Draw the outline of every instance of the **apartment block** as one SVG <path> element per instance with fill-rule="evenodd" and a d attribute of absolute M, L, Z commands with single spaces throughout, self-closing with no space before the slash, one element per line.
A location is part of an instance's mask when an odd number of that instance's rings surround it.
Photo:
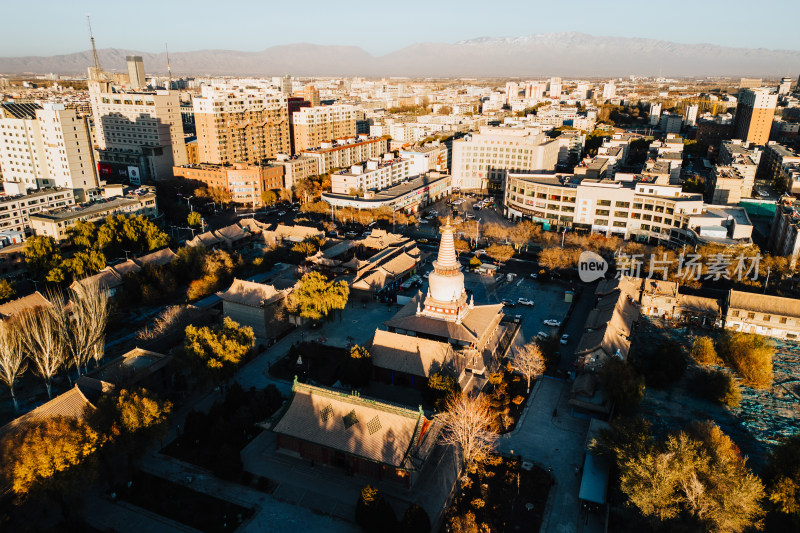
<path fill-rule="evenodd" d="M 792 164 L 800 164 L 800 154 L 786 146 L 771 141 L 766 144 L 760 160 L 758 171 L 759 179 L 767 180 L 774 183 L 783 184 L 786 188 L 786 190 L 790 190 L 792 184 L 787 182 L 782 181 L 785 166 Z"/>
<path fill-rule="evenodd" d="M 289 121 L 286 96 L 281 92 L 271 89 L 228 84 L 219 86 L 203 86 L 201 96 L 193 100 L 198 144 L 198 158 L 201 163 L 222 164 L 245 163 L 253 165 L 264 164 L 280 153 L 290 153 Z"/>
<path fill-rule="evenodd" d="M 75 189 L 79 202 L 84 196 L 84 192 L 98 186 L 98 182 L 93 152 L 86 120 L 78 115 L 74 109 L 66 109 L 64 104 L 45 103 L 43 107 L 36 104 L 18 104 L 9 103 L 0 105 L 0 166 L 3 170 L 4 187 L 7 193 L 22 193 L 26 191 L 52 187 Z"/>
<path fill-rule="evenodd" d="M 505 216 L 516 219 L 527 218 L 543 224 L 546 229 L 565 228 L 581 231 L 594 232 L 647 242 L 694 243 L 698 242 L 749 243 L 752 230 L 752 225 L 744 209 L 738 207 L 707 205 L 699 194 L 682 193 L 680 186 L 660 185 L 644 182 L 625 182 L 609 180 L 581 179 L 572 175 L 530 174 L 512 174 L 508 176 L 505 194 Z"/>
<path fill-rule="evenodd" d="M 731 165 L 714 165 L 706 183 L 707 191 L 707 196 L 711 204 L 720 204 L 737 205 L 742 199 L 751 198 L 754 183 L 755 173 L 755 166 L 750 166 L 752 171 L 744 175 L 739 166 Z"/>
<path fill-rule="evenodd" d="M 768 142 L 777 103 L 778 95 L 765 88 L 741 89 L 734 120 L 733 133 L 733 138 L 740 139 L 763 145 Z"/>
<path fill-rule="evenodd" d="M 787 257 L 791 268 L 795 268 L 800 254 L 800 203 L 791 197 L 785 196 L 778 202 L 773 220 L 770 226 L 770 233 L 768 243 L 768 250 L 774 254 Z"/>
<path fill-rule="evenodd" d="M 280 165 L 250 165 L 243 163 L 236 163 L 232 165 L 221 165 L 205 163 L 192 166 L 175 167 L 173 171 L 175 176 L 202 182 L 209 187 L 214 187 L 226 190 L 230 193 L 232 201 L 240 204 L 261 205 L 261 194 L 266 191 L 284 188 L 284 167 Z"/>
<path fill-rule="evenodd" d="M 94 119 L 95 137 L 100 161 L 137 167 L 143 181 L 156 181 L 172 177 L 171 170 L 173 166 L 186 165 L 188 161 L 183 132 L 179 92 L 160 90 L 149 92 L 113 92 L 107 84 L 103 82 L 90 84 L 90 97 Z"/>
<path fill-rule="evenodd" d="M 360 191 L 364 192 L 384 189 L 405 181 L 410 177 L 410 161 L 406 159 L 394 158 L 392 154 L 386 153 L 383 159 L 371 159 L 363 165 L 354 165 L 349 169 L 336 172 L 330 175 L 333 194 L 349 194 L 353 191 Z"/>
<path fill-rule="evenodd" d="M 64 188 L 47 188 L 20 195 L 8 196 L 0 196 L 0 233 L 7 232 L 25 232 L 30 229 L 29 215 L 52 209 L 69 207 L 75 205 L 75 197 L 72 189 Z"/>
<path fill-rule="evenodd" d="M 557 164 L 560 147 L 558 142 L 550 138 L 537 128 L 481 127 L 480 131 L 452 142 L 452 165 L 453 187 L 468 190 L 486 191 L 490 194 L 502 194 L 505 177 L 509 172 L 538 172 L 555 170 Z"/>
<path fill-rule="evenodd" d="M 354 137 L 323 141 L 318 147 L 301 150 L 299 154 L 314 159 L 317 163 L 317 174 L 325 174 L 334 169 L 348 168 L 356 164 L 361 163 L 369 159 L 383 156 L 388 151 L 388 139 L 384 137 L 371 137 L 364 135 Z"/>
<path fill-rule="evenodd" d="M 295 153 L 318 147 L 324 142 L 356 136 L 357 130 L 356 126 L 357 116 L 356 107 L 349 105 L 332 105 L 302 108 L 292 114 L 292 118 L 294 142 Z"/>
<path fill-rule="evenodd" d="M 285 154 L 279 154 L 275 164 L 283 167 L 283 172 L 284 182 L 283 187 L 290 190 L 296 182 L 303 179 L 318 175 L 318 161 L 314 158 L 303 155 L 299 155 L 289 156 Z"/>
<path fill-rule="evenodd" d="M 127 194 L 116 198 L 105 199 L 86 205 L 67 207 L 29 215 L 31 229 L 37 235 L 51 236 L 57 243 L 68 238 L 68 229 L 78 221 L 94 222 L 111 215 L 142 215 L 148 217 L 157 217 L 156 193 L 152 192 L 140 192 Z"/>
<path fill-rule="evenodd" d="M 563 166 L 575 165 L 581 158 L 585 144 L 586 138 L 586 134 L 576 130 L 568 130 L 563 132 L 555 139 L 558 144 L 559 148 L 557 163 Z"/>
<path fill-rule="evenodd" d="M 398 151 L 398 155 L 402 158 L 410 160 L 410 175 L 415 176 L 434 171 L 447 173 L 448 167 L 448 151 L 446 146 L 437 142 L 419 147 L 414 147 Z"/>

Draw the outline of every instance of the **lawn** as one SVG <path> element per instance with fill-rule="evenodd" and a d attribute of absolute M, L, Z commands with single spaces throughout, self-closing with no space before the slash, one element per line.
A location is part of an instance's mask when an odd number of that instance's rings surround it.
<path fill-rule="evenodd" d="M 136 471 L 130 484 L 120 489 L 118 493 L 120 499 L 175 521 L 208 533 L 221 533 L 233 531 L 253 514 L 253 509 L 243 507 L 193 490 L 170 481 L 140 471 Z"/>
<path fill-rule="evenodd" d="M 550 477 L 544 470 L 515 458 L 493 456 L 485 463 L 469 469 L 457 482 L 456 494 L 452 505 L 446 512 L 441 531 L 459 530 L 456 524 L 461 525 L 461 531 L 481 530 L 479 525 L 484 524 L 488 531 L 538 531 L 541 525 L 546 502 L 552 481 Z"/>

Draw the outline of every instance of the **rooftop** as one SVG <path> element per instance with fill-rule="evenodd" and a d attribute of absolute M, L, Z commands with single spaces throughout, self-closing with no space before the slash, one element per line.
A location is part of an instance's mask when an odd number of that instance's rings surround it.
<path fill-rule="evenodd" d="M 29 217 L 32 218 L 55 221 L 62 221 L 102 214 L 109 211 L 141 202 L 141 199 L 156 199 L 155 193 L 144 192 L 139 194 L 127 195 L 123 197 L 117 197 L 109 199 L 100 199 L 88 205 L 84 204 L 80 206 L 66 208 L 32 214 Z"/>

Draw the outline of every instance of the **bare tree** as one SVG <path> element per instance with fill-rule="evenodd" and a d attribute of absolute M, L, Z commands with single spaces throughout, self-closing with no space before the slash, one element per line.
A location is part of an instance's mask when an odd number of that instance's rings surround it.
<path fill-rule="evenodd" d="M 536 343 L 530 343 L 515 349 L 512 362 L 513 368 L 527 378 L 527 390 L 530 391 L 530 383 L 532 378 L 535 378 L 543 374 L 545 370 L 545 360 L 541 350 Z"/>
<path fill-rule="evenodd" d="M 482 396 L 472 396 L 465 394 L 454 394 L 447 399 L 445 406 L 445 411 L 436 416 L 444 428 L 441 434 L 444 443 L 452 446 L 461 452 L 464 465 L 469 465 L 477 461 L 483 460 L 487 455 L 494 451 L 498 436 L 491 428 L 495 415 L 486 401 Z"/>
<path fill-rule="evenodd" d="M 84 280 L 71 290 L 69 304 L 66 303 L 62 295 L 56 293 L 49 295 L 53 313 L 65 342 L 68 357 L 77 369 L 77 375 L 81 376 L 81 368 L 88 369 L 88 363 L 92 358 L 99 359 L 96 355 L 98 346 L 102 357 L 102 350 L 105 331 L 108 319 L 108 300 L 105 291 L 101 289 L 98 283 Z"/>
<path fill-rule="evenodd" d="M 22 342 L 33 364 L 34 370 L 45 382 L 49 398 L 52 398 L 52 379 L 66 363 L 67 352 L 66 343 L 61 331 L 58 318 L 56 317 L 52 308 L 48 306 L 25 311 L 18 315 L 22 332 Z"/>
<path fill-rule="evenodd" d="M 8 386 L 14 405 L 15 411 L 18 411 L 18 402 L 16 398 L 14 389 L 17 378 L 23 374 L 27 368 L 27 361 L 22 346 L 22 341 L 20 328 L 16 322 L 8 321 L 0 321 L 0 380 Z"/>

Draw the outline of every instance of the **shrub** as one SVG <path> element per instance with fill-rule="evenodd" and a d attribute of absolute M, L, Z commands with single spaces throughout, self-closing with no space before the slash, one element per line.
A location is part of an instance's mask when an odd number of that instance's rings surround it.
<path fill-rule="evenodd" d="M 386 533 L 393 531 L 397 528 L 397 520 L 393 510 L 376 488 L 366 484 L 362 491 L 357 504 L 355 515 L 356 523 L 367 533 Z"/>
<path fill-rule="evenodd" d="M 738 385 L 734 377 L 730 372 L 723 370 L 719 370 L 707 369 L 700 372 L 693 378 L 691 386 L 693 391 L 697 396 L 716 403 L 732 408 L 738 407 L 741 400 L 741 393 Z"/>
<path fill-rule="evenodd" d="M 710 337 L 700 336 L 695 338 L 689 355 L 700 365 L 711 365 L 716 363 L 717 359 L 717 354 L 712 340 Z"/>
<path fill-rule="evenodd" d="M 431 529 L 431 525 L 429 516 L 423 508 L 416 504 L 412 504 L 405 512 L 400 523 L 400 533 L 430 533 Z"/>
<path fill-rule="evenodd" d="M 437 409 L 441 411 L 447 398 L 453 394 L 460 393 L 461 390 L 456 378 L 447 372 L 441 371 L 432 374 L 429 376 L 426 388 L 423 391 L 423 396 L 426 401 L 434 404 Z"/>
<path fill-rule="evenodd" d="M 772 365 L 772 359 L 774 355 L 774 346 L 764 337 L 758 335 L 735 332 L 724 336 L 719 339 L 718 351 L 722 359 L 741 376 L 745 384 L 754 388 L 765 389 L 771 387 L 773 378 Z"/>

